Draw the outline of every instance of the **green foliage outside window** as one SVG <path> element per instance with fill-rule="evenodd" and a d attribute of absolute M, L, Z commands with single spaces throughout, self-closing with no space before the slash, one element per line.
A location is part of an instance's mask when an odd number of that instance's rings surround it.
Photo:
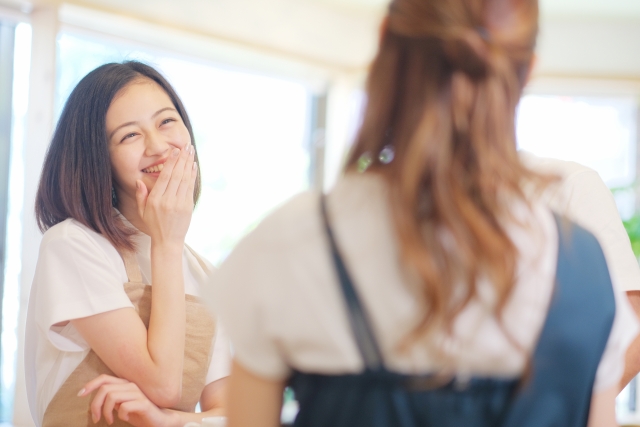
<path fill-rule="evenodd" d="M 640 259 L 640 212 L 636 211 L 630 218 L 623 220 L 624 227 L 629 237 L 633 251 L 636 257 Z M 613 194 L 632 191 L 636 191 L 638 183 L 634 183 L 627 186 L 611 188 Z"/>

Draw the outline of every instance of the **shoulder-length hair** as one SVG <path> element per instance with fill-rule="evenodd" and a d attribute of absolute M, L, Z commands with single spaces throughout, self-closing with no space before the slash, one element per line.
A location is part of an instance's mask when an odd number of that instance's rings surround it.
<path fill-rule="evenodd" d="M 100 66 L 85 76 L 72 91 L 59 118 L 52 140 L 46 155 L 36 197 L 35 212 L 38 225 L 42 232 L 67 219 L 72 218 L 106 237 L 117 249 L 134 250 L 134 245 L 131 238 L 135 231 L 125 226 L 114 212 L 112 198 L 113 180 L 106 127 L 106 114 L 116 94 L 127 85 L 138 79 L 145 78 L 154 81 L 167 93 L 189 132 L 192 143 L 195 147 L 193 130 L 187 113 L 180 99 L 168 81 L 153 68 L 135 60 L 122 63 L 111 63 Z M 201 184 L 199 169 L 194 191 L 194 203 L 199 197 Z"/>

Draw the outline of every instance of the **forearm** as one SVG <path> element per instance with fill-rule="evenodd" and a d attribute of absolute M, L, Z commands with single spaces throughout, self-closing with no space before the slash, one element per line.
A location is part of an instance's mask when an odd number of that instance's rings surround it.
<path fill-rule="evenodd" d="M 228 378 L 223 378 L 207 385 L 202 393 L 200 403 L 203 412 L 197 413 L 188 413 L 170 410 L 165 410 L 167 423 L 167 427 L 181 427 L 190 422 L 196 422 L 200 423 L 204 417 L 226 416 L 227 396 L 227 388 Z"/>
<path fill-rule="evenodd" d="M 186 320 L 184 290 L 184 279 L 182 261 L 183 246 L 175 244 L 152 244 L 151 252 L 152 288 L 152 298 L 151 311 L 148 330 L 147 344 L 149 355 L 157 369 L 158 374 L 164 378 L 163 384 L 168 388 L 164 393 L 170 395 L 176 392 L 180 395 L 185 341 L 185 328 Z"/>

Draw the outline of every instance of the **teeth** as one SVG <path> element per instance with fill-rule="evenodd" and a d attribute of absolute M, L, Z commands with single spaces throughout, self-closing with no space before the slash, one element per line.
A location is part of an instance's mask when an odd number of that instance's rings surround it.
<path fill-rule="evenodd" d="M 145 173 L 155 173 L 160 172 L 163 170 L 164 166 L 164 164 L 160 164 L 160 165 L 153 166 L 142 170 Z"/>

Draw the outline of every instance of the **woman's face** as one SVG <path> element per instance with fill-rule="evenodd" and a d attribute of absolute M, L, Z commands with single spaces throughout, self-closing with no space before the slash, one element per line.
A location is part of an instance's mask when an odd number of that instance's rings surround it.
<path fill-rule="evenodd" d="M 182 119 L 167 93 L 156 83 L 150 79 L 142 78 L 123 87 L 114 98 L 107 112 L 106 119 L 106 126 L 111 165 L 114 178 L 114 186 L 120 208 L 126 203 L 136 208 L 136 181 L 141 180 L 151 192 L 163 165 L 174 148 L 182 149 L 191 143 L 190 135 Z"/>

